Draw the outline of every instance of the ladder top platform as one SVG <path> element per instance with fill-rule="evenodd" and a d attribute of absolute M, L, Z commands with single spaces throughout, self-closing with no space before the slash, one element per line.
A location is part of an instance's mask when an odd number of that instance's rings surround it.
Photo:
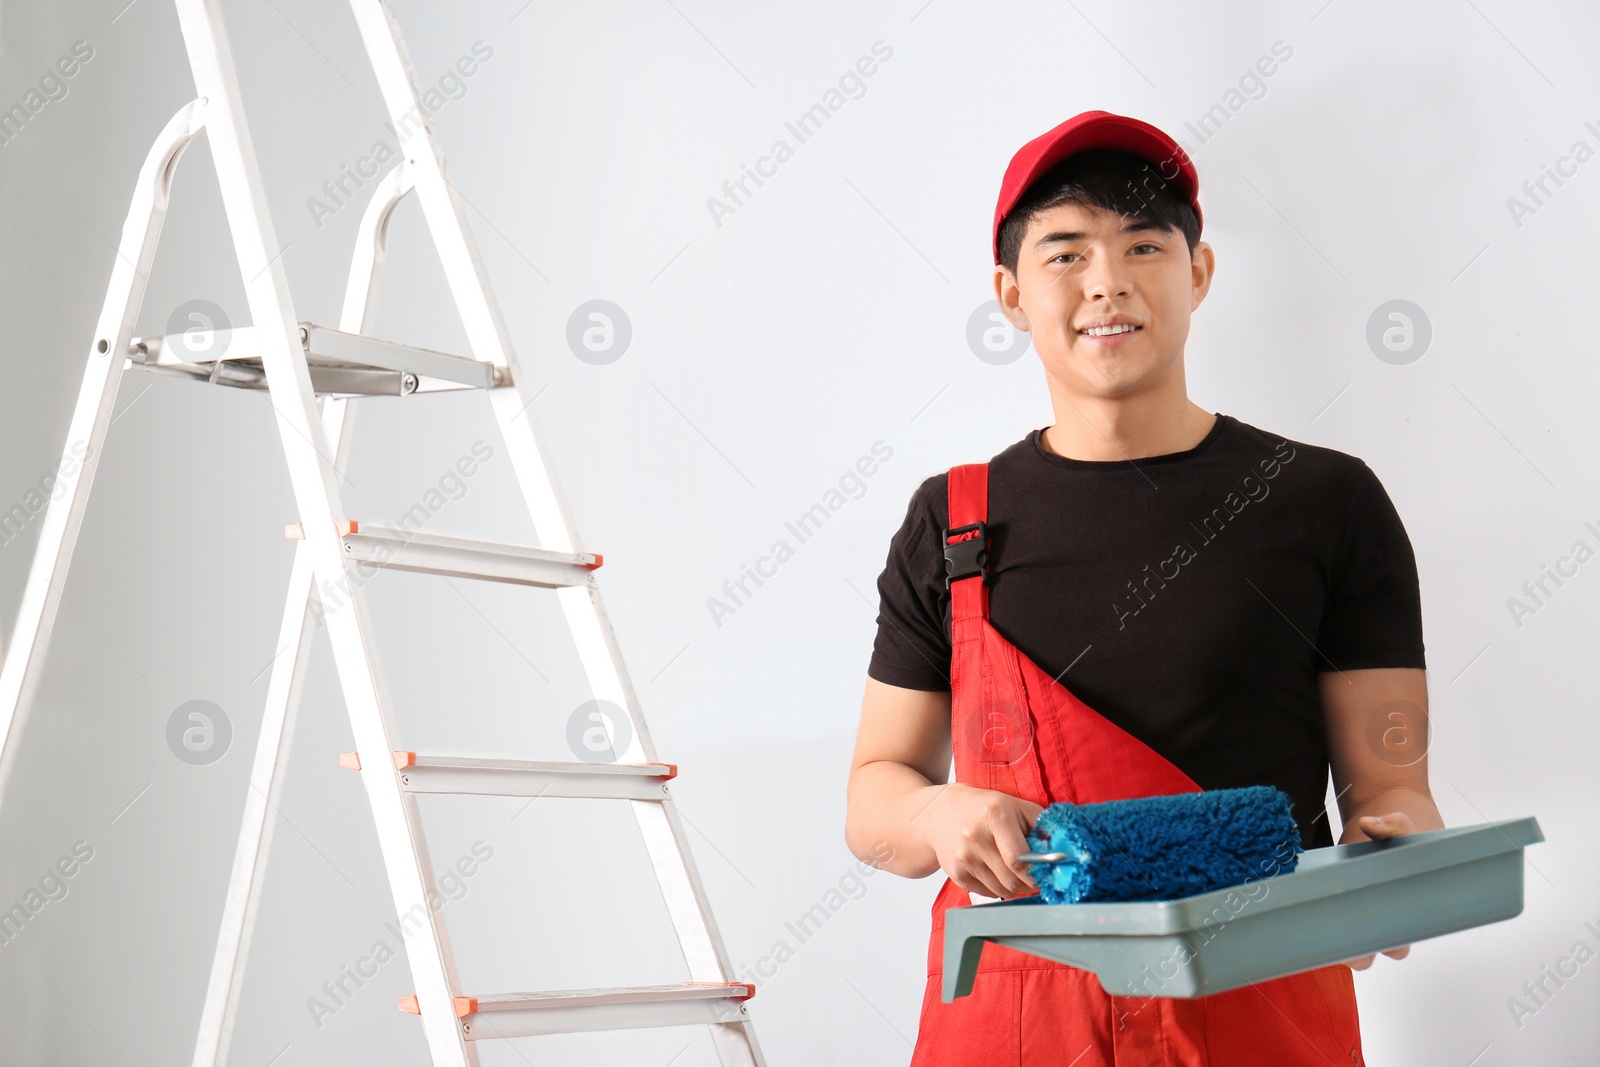
<path fill-rule="evenodd" d="M 512 383 L 509 369 L 489 362 L 347 332 L 309 322 L 299 322 L 299 336 L 315 391 L 321 395 L 363 396 L 378 395 L 403 396 L 418 392 L 506 387 Z M 265 390 L 267 386 L 257 326 L 240 327 L 132 338 L 127 355 L 127 366 L 229 386 Z"/>

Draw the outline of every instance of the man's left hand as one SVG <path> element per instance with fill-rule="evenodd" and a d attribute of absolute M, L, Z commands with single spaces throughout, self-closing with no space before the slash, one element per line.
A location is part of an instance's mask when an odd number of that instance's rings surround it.
<path fill-rule="evenodd" d="M 1410 816 L 1402 811 L 1378 816 L 1361 816 L 1355 824 L 1362 836 L 1354 837 L 1347 833 L 1341 843 L 1362 839 L 1383 840 L 1415 832 L 1415 826 Z M 1376 952 L 1342 962 L 1354 969 L 1365 970 L 1375 962 Z M 1383 955 L 1400 960 L 1409 954 L 1410 945 L 1384 950 Z"/>

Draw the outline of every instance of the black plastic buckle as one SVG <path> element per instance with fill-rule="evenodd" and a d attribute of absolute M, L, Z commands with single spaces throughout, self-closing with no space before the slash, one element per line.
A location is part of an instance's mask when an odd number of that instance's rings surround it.
<path fill-rule="evenodd" d="M 954 581 L 979 575 L 983 584 L 988 584 L 988 536 L 987 527 L 983 520 L 975 523 L 945 530 L 944 558 L 947 575 L 947 589 Z M 950 538 L 975 531 L 977 535 L 952 543 Z"/>

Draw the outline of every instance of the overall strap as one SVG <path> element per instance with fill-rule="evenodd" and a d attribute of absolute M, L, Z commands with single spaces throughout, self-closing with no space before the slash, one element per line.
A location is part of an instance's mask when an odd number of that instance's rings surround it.
<path fill-rule="evenodd" d="M 1024 798 L 1040 804 L 1048 803 L 1034 714 L 1022 671 L 1022 655 L 989 623 L 990 533 L 987 525 L 988 463 L 953 466 L 948 476 L 949 526 L 944 532 L 944 550 L 951 601 L 952 748 L 958 781 Z"/>
<path fill-rule="evenodd" d="M 988 586 L 988 529 L 986 524 L 988 492 L 988 463 L 957 465 L 948 471 L 948 526 L 943 538 L 946 573 L 952 600 L 952 624 L 971 618 L 987 618 L 989 609 Z M 977 581 L 963 580 L 976 577 Z"/>

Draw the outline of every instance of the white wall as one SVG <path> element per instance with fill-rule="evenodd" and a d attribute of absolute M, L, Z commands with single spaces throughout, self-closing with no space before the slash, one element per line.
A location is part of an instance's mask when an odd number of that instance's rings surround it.
<path fill-rule="evenodd" d="M 587 544 L 608 558 L 600 579 L 663 756 L 683 766 L 676 791 L 734 959 L 753 968 L 783 940 L 794 950 L 751 1005 L 773 1064 L 905 1063 L 922 990 L 927 911 L 937 884 L 876 875 L 804 944 L 785 928 L 854 869 L 842 840 L 843 788 L 876 607 L 873 584 L 911 488 L 948 464 L 985 458 L 1050 417 L 1035 357 L 997 366 L 974 357 L 966 328 L 989 294 L 988 221 L 1003 165 L 1020 143 L 1087 107 L 1136 114 L 1175 132 L 1193 149 L 1219 272 L 1188 352 L 1192 395 L 1211 410 L 1364 457 L 1382 477 L 1409 528 L 1421 569 L 1435 723 L 1434 792 L 1450 824 L 1538 814 L 1549 841 L 1528 851 L 1527 911 L 1515 921 L 1431 942 L 1356 977 L 1370 1062 L 1502 1065 L 1581 1061 L 1600 1038 L 1600 964 L 1585 965 L 1530 1016 L 1509 1002 L 1600 927 L 1593 640 L 1600 586 L 1590 563 L 1518 626 L 1506 602 L 1600 522 L 1591 301 L 1600 163 L 1588 162 L 1520 223 L 1506 201 L 1579 142 L 1600 150 L 1600 14 L 1574 3 L 1140 5 L 820 4 L 426 3 L 396 3 L 419 74 L 432 82 L 478 40 L 494 52 L 435 119 L 524 362 L 546 390 L 537 404 Z M 0 907 L 10 907 L 80 840 L 94 855 L 0 954 L 0 1059 L 18 1065 L 188 1062 L 292 553 L 278 530 L 295 516 L 267 403 L 260 395 L 129 376 L 107 447 L 47 671 L 0 821 Z M 94 57 L 0 152 L 1 508 L 20 502 L 57 459 L 135 172 L 157 130 L 191 93 L 174 14 L 161 0 L 8 4 L 0 18 L 0 106 L 9 107 L 80 39 Z M 306 1002 L 383 938 L 391 910 L 362 792 L 334 755 L 352 745 L 327 651 L 319 644 L 310 669 L 233 1063 L 426 1062 L 417 1022 L 393 1010 L 411 982 L 396 959 L 318 1027 Z M 678 963 L 625 813 L 455 800 L 426 808 L 441 867 L 481 839 L 495 850 L 447 912 L 473 990 L 676 979 Z M 316 223 L 306 200 L 390 136 L 346 10 L 310 0 L 238 0 L 227 7 L 257 147 L 301 318 L 334 321 L 360 203 Z M 397 575 L 371 586 L 406 746 L 555 754 L 582 687 L 533 596 Z M 481 396 L 369 403 L 351 467 L 350 513 L 392 520 L 489 431 Z M 200 143 L 186 157 L 139 328 L 156 333 L 181 301 L 202 296 L 245 318 L 207 151 Z M 413 204 L 397 222 L 377 332 L 451 350 L 462 344 Z M 717 625 L 706 604 L 881 439 L 894 456 L 746 605 Z M 671 1030 L 486 1047 L 484 1063 L 712 1064 L 699 1031 Z M 880 40 L 893 57 L 744 204 L 718 226 L 706 204 Z M 490 537 L 527 537 L 499 451 L 431 528 Z M 564 341 L 573 309 L 602 297 L 626 310 L 634 341 L 611 365 L 580 362 Z M 1391 366 L 1367 346 L 1368 316 L 1394 298 L 1424 308 L 1434 336 L 1423 359 Z M 217 762 L 193 767 L 168 751 L 168 717 L 196 698 L 224 709 L 234 738 Z M 1293 54 L 1206 144 L 1185 130 L 1280 40 Z M 0 614 L 8 639 L 38 523 L 0 547 Z"/>

